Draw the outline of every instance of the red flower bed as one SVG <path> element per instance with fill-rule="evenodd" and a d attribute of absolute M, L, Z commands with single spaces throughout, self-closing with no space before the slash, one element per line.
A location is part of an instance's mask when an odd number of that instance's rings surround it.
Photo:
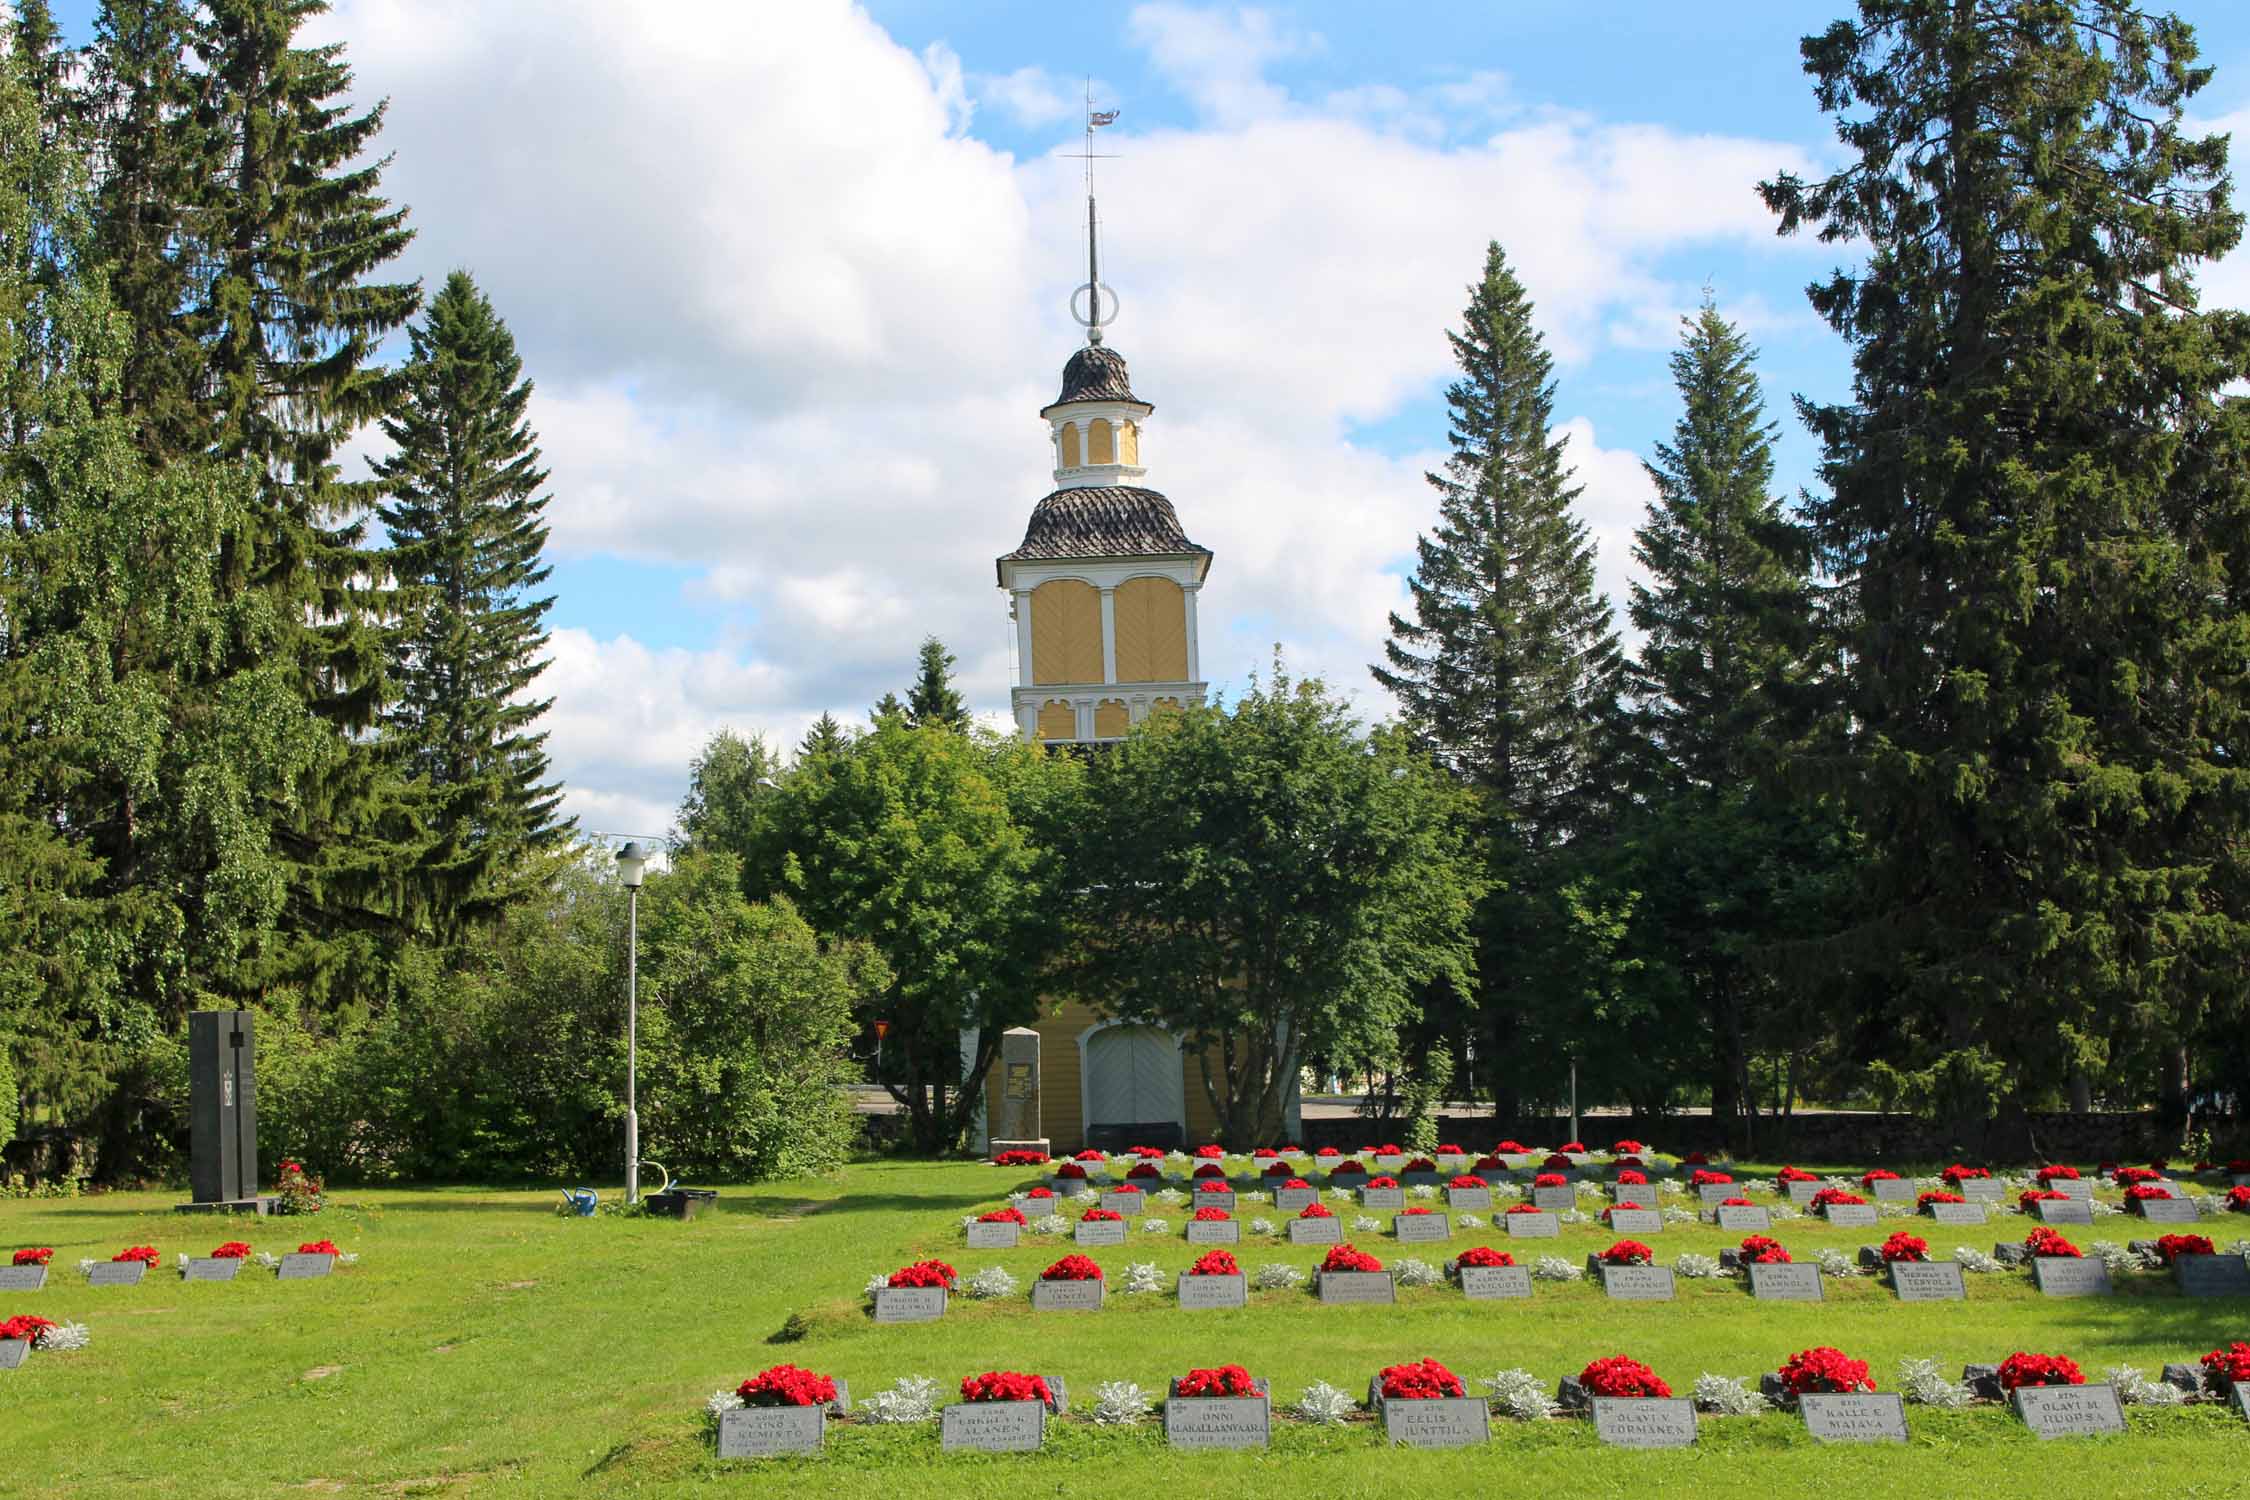
<path fill-rule="evenodd" d="M 1940 1177 L 1946 1182 L 1957 1186 L 1965 1181 L 1990 1178 L 1992 1173 L 1987 1169 L 1957 1163 L 1943 1170 Z"/>
<path fill-rule="evenodd" d="M 1505 1170 L 1505 1163 L 1496 1155 L 1486 1154 L 1478 1158 L 1474 1165 L 1474 1169 L 1479 1172 L 1496 1171 Z"/>
<path fill-rule="evenodd" d="M 1106 1163 L 1107 1159 L 1103 1152 L 1091 1149 L 1086 1149 L 1074 1154 L 1073 1160 L 1083 1163 Z"/>
<path fill-rule="evenodd" d="M 1645 1172 L 1629 1169 L 1617 1171 L 1615 1182 L 1619 1185 L 1646 1185 L 1648 1181 Z"/>
<path fill-rule="evenodd" d="M 1185 1398 L 1203 1397 L 1207 1398 L 1246 1397 L 1258 1395 L 1256 1381 L 1246 1369 L 1238 1365 L 1230 1365 L 1211 1369 L 1192 1369 L 1175 1384 L 1174 1395 Z"/>
<path fill-rule="evenodd" d="M 1378 1175 L 1370 1178 L 1364 1186 L 1368 1189 L 1391 1189 L 1401 1186 L 1397 1178 L 1387 1175 Z"/>
<path fill-rule="evenodd" d="M 1195 1192 L 1219 1195 L 1231 1193 L 1231 1187 L 1223 1180 L 1206 1180 L 1196 1184 Z"/>
<path fill-rule="evenodd" d="M 2153 1200 L 2170 1200 L 2174 1196 L 2167 1188 L 2145 1184 L 2136 1184 L 2126 1188 L 2123 1195 L 2125 1209 L 2129 1213 L 2139 1213 L 2139 1204 Z"/>
<path fill-rule="evenodd" d="M 2024 1250 L 2033 1257 L 2059 1258 L 2083 1258 L 2080 1249 L 2063 1235 L 2050 1227 L 2040 1226 L 2032 1230 L 2023 1241 Z"/>
<path fill-rule="evenodd" d="M 955 1269 L 945 1262 L 933 1259 L 912 1263 L 890 1274 L 887 1285 L 894 1288 L 915 1288 L 942 1287 L 950 1290 L 955 1286 L 957 1277 Z"/>
<path fill-rule="evenodd" d="M 13 1254 L 12 1264 L 16 1266 L 39 1265 L 47 1265 L 51 1263 L 54 1252 L 51 1247 L 17 1249 Z"/>
<path fill-rule="evenodd" d="M 1206 1180 L 1223 1180 L 1225 1175 L 1223 1167 L 1210 1163 L 1205 1163 L 1196 1167 L 1191 1176 L 1200 1182 Z"/>
<path fill-rule="evenodd" d="M 1399 1210 L 1399 1216 L 1431 1215 L 1434 1211 L 1426 1206 L 1412 1205 Z"/>
<path fill-rule="evenodd" d="M 1139 1186 L 1131 1182 L 1124 1182 L 1108 1190 L 1115 1195 L 1123 1195 L 1128 1194 L 1138 1196 L 1143 1192 Z"/>
<path fill-rule="evenodd" d="M 1731 1185 L 1734 1181 L 1733 1175 L 1723 1172 L 1705 1169 L 1697 1169 L 1690 1174 L 1690 1185 L 1696 1188 L 1718 1185 Z"/>
<path fill-rule="evenodd" d="M 1396 1143 L 1387 1143 L 1371 1148 L 1371 1154 L 1382 1155 L 1404 1155 L 1404 1148 Z"/>
<path fill-rule="evenodd" d="M 1951 1203 L 1966 1203 L 1965 1197 L 1957 1193 L 1942 1191 L 1926 1191 L 1917 1196 L 1917 1210 L 1927 1210 L 1932 1204 Z"/>
<path fill-rule="evenodd" d="M 1027 1191 L 1024 1195 L 1026 1199 L 1052 1200 L 1055 1196 L 1051 1190 L 1043 1186 L 1035 1186 Z"/>
<path fill-rule="evenodd" d="M 1615 1165 L 1621 1168 L 1627 1167 L 1639 1169 L 1645 1167 L 1645 1163 L 1639 1155 L 1624 1155 L 1616 1158 Z"/>
<path fill-rule="evenodd" d="M 1632 1240 L 1619 1240 L 1599 1253 L 1599 1259 L 1607 1265 L 1649 1265 L 1653 1263 L 1653 1250 L 1644 1243 Z"/>
<path fill-rule="evenodd" d="M 1094 1207 L 1086 1210 L 1080 1217 L 1079 1223 L 1121 1222 L 1125 1217 L 1120 1212 L 1099 1207 Z"/>
<path fill-rule="evenodd" d="M 1297 1177 L 1290 1177 L 1280 1185 L 1285 1190 L 1300 1190 L 1309 1189 L 1311 1185 L 1307 1180 Z"/>
<path fill-rule="evenodd" d="M 1223 1249 L 1213 1249 L 1200 1256 L 1189 1269 L 1189 1275 L 1222 1275 L 1229 1276 L 1241 1274 L 1241 1269 L 1234 1255 Z"/>
<path fill-rule="evenodd" d="M 1325 1146 L 1320 1148 L 1314 1153 L 1317 1158 L 1335 1158 L 1343 1154 L 1339 1149 L 1331 1146 Z"/>
<path fill-rule="evenodd" d="M 2016 1352 L 2004 1359 L 1998 1368 L 1998 1380 L 2003 1390 L 2012 1391 L 2029 1386 L 2083 1385 L 2085 1381 L 2079 1366 L 2072 1360 L 2064 1356 L 2022 1352 Z"/>
<path fill-rule="evenodd" d="M 1568 1156 L 1558 1153 L 1546 1155 L 1541 1164 L 1545 1169 L 1568 1169 L 1575 1165 Z"/>
<path fill-rule="evenodd" d="M 1128 1170 L 1126 1178 L 1134 1180 L 1153 1180 L 1161 1177 L 1161 1170 L 1151 1162 L 1143 1160 Z"/>
<path fill-rule="evenodd" d="M 1012 1223 L 1020 1226 L 1027 1224 L 1026 1216 L 1019 1210 L 1013 1207 L 1006 1207 L 982 1213 L 978 1216 L 979 1222 L 992 1223 Z"/>
<path fill-rule="evenodd" d="M 317 1241 L 300 1244 L 296 1253 L 301 1254 L 312 1254 L 337 1255 L 341 1253 L 333 1241 L 325 1239 Z"/>
<path fill-rule="evenodd" d="M 1512 1139 L 1500 1141 L 1493 1149 L 1494 1153 L 1498 1155 L 1518 1155 L 1527 1153 L 1527 1149 L 1523 1144 Z"/>
<path fill-rule="evenodd" d="M 1841 1188 L 1823 1188 L 1812 1195 L 1809 1201 L 1812 1208 L 1818 1209 L 1833 1205 L 1852 1206 L 1866 1204 L 1868 1200 L 1860 1195 Z"/>
<path fill-rule="evenodd" d="M 2158 1252 L 2166 1264 L 2172 1264 L 2180 1255 L 2207 1255 L 2216 1253 L 2213 1241 L 2206 1236 L 2191 1234 L 2167 1234 L 2160 1237 L 2156 1243 Z"/>
<path fill-rule="evenodd" d="M 2226 1171 L 2231 1175 L 2250 1175 L 2250 1159 L 2231 1159 L 2226 1166 Z"/>
<path fill-rule="evenodd" d="M 1719 1206 L 1756 1206 L 1753 1201 L 1745 1197 L 1731 1196 L 1721 1200 Z"/>
<path fill-rule="evenodd" d="M 1000 1166 L 1027 1166 L 1047 1163 L 1051 1159 L 1047 1153 L 1029 1149 L 1011 1149 L 1002 1152 L 993 1158 L 994 1164 Z M 783 1369 L 794 1368 L 784 1366 Z"/>
<path fill-rule="evenodd" d="M 2250 1213 L 2250 1185 L 2238 1185 L 2229 1189 L 2224 1198 L 2229 1211 Z"/>
<path fill-rule="evenodd" d="M 1928 1242 L 1922 1238 L 1903 1231 L 1893 1233 L 1884 1241 L 1880 1252 L 1883 1260 L 1888 1263 L 1903 1262 L 1922 1262 L 1928 1259 Z"/>
<path fill-rule="evenodd" d="M 1266 1177 L 1280 1177 L 1287 1178 L 1293 1173 L 1294 1169 L 1289 1163 L 1277 1159 L 1264 1169 L 1262 1175 Z"/>
<path fill-rule="evenodd" d="M 1745 1263 L 1768 1264 L 1792 1264 L 1791 1254 L 1780 1242 L 1766 1235 L 1751 1235 L 1742 1240 L 1738 1252 Z"/>
<path fill-rule="evenodd" d="M 1618 1355 L 1595 1360 L 1581 1371 L 1579 1380 L 1588 1395 L 1609 1398 L 1670 1398 L 1672 1389 L 1647 1366 L 1626 1356 Z"/>
<path fill-rule="evenodd" d="M 214 1249 L 208 1258 L 215 1259 L 247 1259 L 252 1253 L 252 1248 L 248 1243 L 239 1241 L 229 1241 L 221 1244 Z"/>
<path fill-rule="evenodd" d="M 1048 1282 L 1077 1281 L 1098 1281 L 1103 1279 L 1103 1273 L 1099 1265 L 1085 1255 L 1073 1253 L 1063 1257 L 1040 1273 L 1040 1279 Z"/>
<path fill-rule="evenodd" d="M 1790 1394 L 1872 1392 L 1877 1388 L 1865 1361 L 1852 1359 L 1833 1347 L 1819 1346 L 1793 1354 L 1776 1373 Z"/>
<path fill-rule="evenodd" d="M 1543 1188 L 1564 1187 L 1569 1185 L 1569 1179 L 1561 1174 L 1557 1173 L 1539 1173 L 1534 1176 L 1532 1185 L 1536 1188 Z"/>
<path fill-rule="evenodd" d="M 1205 1144 L 1197 1148 L 1195 1154 L 1199 1159 L 1208 1160 L 1221 1160 L 1226 1154 L 1223 1148 L 1217 1144 Z"/>
<path fill-rule="evenodd" d="M 36 1347 L 45 1332 L 57 1326 L 51 1321 L 36 1315 L 22 1314 L 0 1321 L 0 1340 L 14 1341 L 18 1340 L 30 1342 Z"/>
<path fill-rule="evenodd" d="M 1366 1172 L 1365 1165 L 1355 1160 L 1346 1160 L 1333 1167 L 1328 1174 L 1331 1181 L 1346 1176 L 1363 1176 Z"/>
<path fill-rule="evenodd" d="M 2206 1390 L 2215 1397 L 2223 1398 L 2229 1395 L 2237 1383 L 2250 1382 L 2250 1343 L 2235 1340 L 2230 1345 L 2210 1351 L 2200 1360 Z"/>
<path fill-rule="evenodd" d="M 1047 1402 L 1051 1400 L 1051 1393 L 1042 1377 L 1010 1371 L 995 1371 L 963 1379 L 961 1386 L 962 1399 L 971 1402 L 1036 1401 Z"/>
<path fill-rule="evenodd" d="M 1384 1399 L 1434 1399 L 1462 1397 L 1465 1392 L 1462 1380 L 1436 1359 L 1425 1358 L 1419 1361 L 1384 1368 L 1379 1372 L 1380 1392 Z"/>
<path fill-rule="evenodd" d="M 1576 1154 L 1587 1154 L 1587 1149 L 1583 1141 L 1571 1141 L 1566 1143 L 1559 1150 L 1565 1153 Z"/>
<path fill-rule="evenodd" d="M 1428 1157 L 1417 1156 L 1407 1162 L 1403 1170 L 1409 1172 L 1433 1172 L 1437 1170 L 1435 1161 Z"/>
<path fill-rule="evenodd" d="M 1504 1211 L 1508 1214 L 1528 1214 L 1542 1212 L 1535 1204 L 1518 1202 L 1512 1205 Z"/>
<path fill-rule="evenodd" d="M 1489 1183 L 1483 1178 L 1472 1174 L 1465 1174 L 1452 1180 L 1450 1185 L 1455 1188 L 1468 1189 L 1484 1189 L 1489 1187 Z"/>
<path fill-rule="evenodd" d="M 1437 1149 L 1437 1154 L 1441 1156 L 1464 1156 L 1469 1154 L 1465 1148 L 1458 1144 L 1452 1143 L 1441 1143 Z"/>
<path fill-rule="evenodd" d="M 1680 1158 L 1682 1164 L 1694 1166 L 1707 1164 L 1709 1160 L 1708 1154 L 1698 1151 L 1689 1153 Z"/>
<path fill-rule="evenodd" d="M 2067 1195 L 2057 1190 L 2033 1188 L 2021 1192 L 2018 1197 L 2018 1205 L 2025 1213 L 2036 1213 L 2035 1204 L 2040 1201 L 2067 1201 Z"/>
<path fill-rule="evenodd" d="M 2038 1169 L 2033 1175 L 2038 1182 L 2045 1184 L 2060 1180 L 2079 1180 L 2080 1174 L 2074 1167 L 2060 1164 L 2049 1164 Z"/>
<path fill-rule="evenodd" d="M 1320 1267 L 1322 1272 L 1379 1272 L 1384 1268 L 1381 1261 L 1346 1242 L 1329 1248 Z"/>
<path fill-rule="evenodd" d="M 1642 1142 L 1630 1139 L 1621 1139 L 1612 1144 L 1612 1153 L 1618 1155 L 1639 1155 L 1647 1149 Z"/>
<path fill-rule="evenodd" d="M 1130 1147 L 1127 1153 L 1143 1161 L 1151 1162 L 1162 1160 L 1166 1153 L 1161 1149 L 1146 1145 Z"/>
<path fill-rule="evenodd" d="M 1190 1217 L 1197 1222 L 1230 1222 L 1232 1217 L 1229 1211 L 1215 1206 L 1204 1206 L 1195 1209 Z"/>
<path fill-rule="evenodd" d="M 784 1364 L 769 1369 L 741 1383 L 736 1394 L 746 1405 L 756 1407 L 795 1407 L 824 1406 L 836 1399 L 836 1386 L 831 1378 L 792 1365 Z"/>
<path fill-rule="evenodd" d="M 1458 1259 L 1457 1265 L 1477 1267 L 1508 1267 L 1517 1264 L 1511 1254 L 1488 1247 L 1479 1246 L 1466 1249 Z"/>
<path fill-rule="evenodd" d="M 1307 1204 L 1296 1216 L 1301 1219 L 1311 1219 L 1334 1218 L 1334 1212 L 1322 1203 L 1316 1200 Z"/>
<path fill-rule="evenodd" d="M 1818 1175 L 1792 1166 L 1784 1165 L 1777 1174 L 1777 1181 L 1784 1183 L 1797 1182 L 1813 1182 L 1819 1180 Z"/>
<path fill-rule="evenodd" d="M 113 1263 L 139 1262 L 151 1266 L 156 1265 L 160 1258 L 158 1251 L 152 1246 L 135 1246 L 130 1247 L 113 1257 Z"/>
<path fill-rule="evenodd" d="M 1252 1152 L 1253 1159 L 1276 1159 L 1280 1153 L 1273 1148 L 1258 1148 Z"/>
<path fill-rule="evenodd" d="M 1863 1189 L 1872 1192 L 1875 1181 L 1891 1181 L 1900 1180 L 1898 1173 L 1885 1169 L 1873 1169 L 1861 1175 L 1860 1181 Z"/>
<path fill-rule="evenodd" d="M 1089 1176 L 1084 1167 L 1073 1161 L 1061 1163 L 1056 1169 L 1054 1175 L 1058 1180 L 1083 1181 Z"/>
<path fill-rule="evenodd" d="M 2153 1182 L 2161 1179 L 2162 1173 L 2150 1168 L 2136 1167 L 2122 1167 L 2113 1171 L 2111 1175 L 2113 1183 L 2121 1187 L 2129 1187 L 2133 1185 Z"/>

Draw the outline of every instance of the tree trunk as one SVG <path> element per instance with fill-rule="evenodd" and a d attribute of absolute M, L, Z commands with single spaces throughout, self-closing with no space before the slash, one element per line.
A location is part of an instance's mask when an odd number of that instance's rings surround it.
<path fill-rule="evenodd" d="M 2165 1047 L 2160 1055 L 2158 1090 L 2158 1122 L 2162 1141 L 2175 1150 L 2185 1143 L 2190 1114 L 2190 1062 L 2188 1049 L 2183 1043 Z"/>
<path fill-rule="evenodd" d="M 2072 1114 L 2086 1114 L 2092 1112 L 2092 1094 L 2090 1077 L 2082 1070 L 2073 1072 L 2069 1080 L 2069 1109 Z"/>

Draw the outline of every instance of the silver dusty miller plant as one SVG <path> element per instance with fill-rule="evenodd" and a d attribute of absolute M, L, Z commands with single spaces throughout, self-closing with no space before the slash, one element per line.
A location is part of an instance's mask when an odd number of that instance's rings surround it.
<path fill-rule="evenodd" d="M 1676 1257 L 1673 1268 L 1677 1276 L 1692 1279 L 1710 1279 L 1723 1275 L 1720 1263 L 1716 1258 L 1688 1251 Z"/>
<path fill-rule="evenodd" d="M 1352 1396 L 1324 1381 L 1317 1381 L 1304 1389 L 1293 1409 L 1297 1418 L 1318 1425 L 1338 1425 L 1353 1411 L 1356 1404 Z"/>
<path fill-rule="evenodd" d="M 1148 1294 L 1162 1291 L 1165 1285 L 1164 1275 L 1156 1263 L 1151 1262 L 1129 1263 L 1120 1289 L 1126 1294 Z"/>
<path fill-rule="evenodd" d="M 2007 1269 L 2001 1262 L 1989 1254 L 1968 1246 L 1957 1246 L 1953 1252 L 1953 1259 L 1968 1272 L 1982 1274 L 1998 1273 Z"/>
<path fill-rule="evenodd" d="M 1502 1370 L 1479 1380 L 1489 1393 L 1493 1404 L 1502 1412 L 1512 1418 L 1526 1421 L 1541 1420 L 1552 1416 L 1560 1409 L 1551 1398 L 1539 1377 L 1521 1367 Z"/>
<path fill-rule="evenodd" d="M 1253 1279 L 1253 1285 L 1259 1290 L 1292 1290 L 1302 1287 L 1306 1281 L 1306 1273 L 1296 1265 L 1285 1263 L 1268 1263 L 1259 1267 Z"/>
<path fill-rule="evenodd" d="M 933 1418 L 939 1393 L 938 1383 L 933 1379 L 917 1376 L 904 1376 L 888 1389 L 874 1394 L 858 1404 L 856 1414 L 862 1420 L 877 1424 L 909 1424 L 927 1422 Z"/>
<path fill-rule="evenodd" d="M 1152 1403 L 1137 1384 L 1129 1381 L 1106 1381 L 1096 1386 L 1090 1413 L 1095 1424 L 1107 1426 L 1135 1426 L 1152 1412 Z"/>
<path fill-rule="evenodd" d="M 1060 1213 L 1050 1213 L 1032 1219 L 1027 1227 L 1033 1234 L 1044 1235 L 1055 1235 L 1063 1233 L 1067 1225 Z"/>
<path fill-rule="evenodd" d="M 1945 1409 L 1957 1409 L 1967 1406 L 1973 1398 L 1968 1388 L 1945 1373 L 1934 1359 L 1909 1358 L 1901 1360 L 1899 1380 L 1902 1393 L 1907 1402 Z"/>
<path fill-rule="evenodd" d="M 1698 1376 L 1692 1391 L 1692 1400 L 1697 1410 L 1722 1415 L 1738 1416 L 1759 1414 L 1771 1409 L 1771 1402 L 1759 1392 L 1748 1387 L 1744 1377 L 1728 1377 L 1706 1372 Z"/>
<path fill-rule="evenodd" d="M 1531 1272 L 1533 1279 L 1559 1281 L 1574 1281 L 1582 1278 L 1584 1274 L 1583 1267 L 1563 1257 L 1543 1254 L 1533 1265 Z"/>
<path fill-rule="evenodd" d="M 1150 1218 L 1142 1220 L 1141 1227 L 1142 1232 L 1155 1235 L 1160 1235 L 1168 1233 L 1169 1226 L 1168 1221 L 1160 1218 Z"/>
<path fill-rule="evenodd" d="M 1019 1280 L 1003 1267 L 994 1266 L 978 1271 L 964 1285 L 964 1290 L 971 1299 L 986 1300 L 1013 1297 L 1019 1289 Z"/>
<path fill-rule="evenodd" d="M 1434 1285 L 1444 1278 L 1440 1268 L 1418 1257 L 1407 1257 L 1397 1262 L 1395 1267 L 1397 1284 L 1403 1287 L 1424 1287 Z"/>
<path fill-rule="evenodd" d="M 2112 1386 L 2120 1401 L 2128 1405 L 2175 1406 L 2185 1401 L 2186 1393 L 2175 1386 L 2159 1381 L 2150 1381 L 2138 1368 L 2124 1365 L 2110 1366 L 2105 1372 L 2105 1378 Z"/>

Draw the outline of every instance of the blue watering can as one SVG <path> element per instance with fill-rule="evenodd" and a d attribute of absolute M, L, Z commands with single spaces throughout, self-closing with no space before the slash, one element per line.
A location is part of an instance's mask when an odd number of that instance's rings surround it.
<path fill-rule="evenodd" d="M 562 1195 L 571 1210 L 576 1216 L 591 1217 L 596 1214 L 599 1201 L 598 1194 L 592 1189 L 562 1190 Z"/>

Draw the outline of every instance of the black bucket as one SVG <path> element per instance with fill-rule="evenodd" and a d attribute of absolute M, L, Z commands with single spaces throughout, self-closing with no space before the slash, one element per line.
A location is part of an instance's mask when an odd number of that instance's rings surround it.
<path fill-rule="evenodd" d="M 716 1190 L 675 1187 L 668 1190 L 646 1195 L 643 1200 L 649 1214 L 687 1220 L 695 1218 L 719 1198 Z"/>

